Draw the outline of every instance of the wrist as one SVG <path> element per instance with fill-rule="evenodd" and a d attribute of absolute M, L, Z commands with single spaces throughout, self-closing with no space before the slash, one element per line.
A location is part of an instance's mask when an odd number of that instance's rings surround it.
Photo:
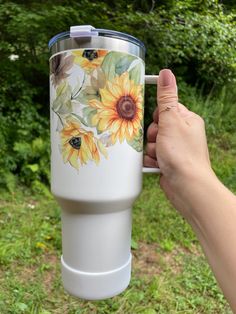
<path fill-rule="evenodd" d="M 189 193 L 193 192 L 193 193 L 201 186 L 207 183 L 208 182 L 219 182 L 219 181 L 213 170 L 210 165 L 204 165 L 206 166 L 201 165 L 200 167 L 194 167 L 190 166 L 188 167 L 184 167 L 181 169 L 173 171 L 173 175 L 170 178 L 171 185 L 175 186 L 176 191 L 182 195 L 182 194 L 186 197 L 186 201 L 188 201 L 188 197 Z M 188 193 L 184 193 L 187 192 L 188 190 Z"/>
<path fill-rule="evenodd" d="M 173 184 L 176 188 L 176 193 L 181 200 L 182 206 L 182 212 L 184 216 L 190 224 L 194 224 L 194 220 L 198 221 L 198 216 L 204 213 L 204 207 L 208 205 L 206 204 L 211 201 L 211 197 L 220 190 L 223 185 L 222 184 L 217 177 L 211 167 L 202 167 L 196 170 L 192 169 L 186 171 L 173 180 Z"/>

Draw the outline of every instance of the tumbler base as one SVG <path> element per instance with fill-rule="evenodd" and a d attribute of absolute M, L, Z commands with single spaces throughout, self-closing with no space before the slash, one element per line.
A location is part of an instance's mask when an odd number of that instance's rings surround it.
<path fill-rule="evenodd" d="M 125 290 L 129 284 L 131 276 L 131 262 L 132 256 L 130 253 L 130 258 L 124 265 L 119 268 L 106 272 L 99 272 L 93 273 L 80 271 L 72 268 L 65 263 L 62 255 L 61 259 L 62 277 L 63 285 L 66 291 L 70 294 L 76 297 L 88 300 L 101 300 L 105 299 L 110 298 L 119 294 Z"/>

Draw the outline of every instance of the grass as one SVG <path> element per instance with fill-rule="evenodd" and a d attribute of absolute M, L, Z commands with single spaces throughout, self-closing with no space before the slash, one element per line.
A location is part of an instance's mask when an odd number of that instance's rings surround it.
<path fill-rule="evenodd" d="M 35 313 L 39 314 L 60 313 L 74 314 L 85 313 L 131 313 L 142 313 L 146 314 L 161 313 L 231 313 L 203 256 L 197 241 L 191 229 L 170 205 L 159 188 L 156 177 L 148 174 L 144 179 L 144 190 L 135 204 L 133 212 L 133 268 L 131 284 L 127 290 L 119 296 L 106 301 L 92 302 L 78 300 L 64 293 L 61 282 L 59 257 L 61 253 L 60 211 L 54 199 L 41 196 L 33 196 L 20 189 L 13 195 L 7 194 L 3 195 L 0 205 L 0 310 L 1 314 Z"/>
<path fill-rule="evenodd" d="M 154 175 L 145 175 L 144 180 L 143 190 L 133 209 L 133 224 L 132 247 L 133 259 L 132 280 L 127 290 L 120 295 L 106 301 L 90 302 L 74 298 L 65 293 L 61 284 L 59 259 L 61 254 L 60 210 L 56 202 L 48 194 L 44 195 L 35 194 L 19 186 L 17 191 L 13 193 L 2 191 L 0 205 L 0 314 L 65 314 L 103 314 L 118 313 L 122 314 L 189 313 L 231 313 L 229 308 L 207 264 L 194 234 L 191 229 L 169 204 L 158 185 L 158 178 Z M 235 106 L 229 106 L 230 100 L 226 101 L 227 94 L 221 94 L 215 103 L 211 100 L 204 101 L 190 93 L 186 96 L 182 90 L 184 104 L 188 98 L 191 108 L 205 117 L 213 166 L 217 174 L 221 179 L 232 191 L 236 192 L 236 137 L 235 127 L 236 111 Z"/>

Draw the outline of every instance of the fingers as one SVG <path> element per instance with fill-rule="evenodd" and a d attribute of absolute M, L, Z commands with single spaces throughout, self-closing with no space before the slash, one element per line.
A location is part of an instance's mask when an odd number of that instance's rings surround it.
<path fill-rule="evenodd" d="M 152 122 L 149 126 L 147 130 L 147 138 L 148 142 L 156 142 L 156 138 L 158 131 L 158 125 L 156 123 Z"/>
<path fill-rule="evenodd" d="M 156 159 L 156 144 L 155 142 L 153 143 L 147 143 L 146 148 L 146 154 L 152 158 Z"/>
<path fill-rule="evenodd" d="M 158 114 L 159 109 L 157 106 L 153 113 L 153 122 L 154 120 L 157 124 L 159 120 L 159 112 Z"/>
<path fill-rule="evenodd" d="M 152 143 L 147 143 L 146 148 L 146 152 L 144 156 L 144 162 L 143 160 L 144 166 L 151 167 L 158 167 L 158 163 L 156 157 L 156 143 L 154 142 Z"/>
<path fill-rule="evenodd" d="M 143 160 L 144 166 L 150 167 L 154 167 L 154 168 L 158 167 L 158 165 L 156 157 L 156 139 L 158 131 L 158 127 L 156 123 L 152 122 L 149 126 L 147 132 L 147 138 L 148 142 L 146 146 L 146 153 Z"/>
<path fill-rule="evenodd" d="M 149 157 L 151 156 L 145 155 L 144 154 L 144 158 L 143 162 L 144 166 L 149 167 L 154 167 L 154 168 L 158 167 L 158 164 L 156 159 Z"/>
<path fill-rule="evenodd" d="M 171 106 L 171 110 L 178 110 L 178 98 L 176 81 L 175 77 L 172 72 L 168 69 L 165 69 L 160 71 L 159 75 L 158 84 L 157 94 L 158 110 L 158 115 L 166 110 L 167 106 Z M 157 113 L 154 117 L 156 118 Z"/>

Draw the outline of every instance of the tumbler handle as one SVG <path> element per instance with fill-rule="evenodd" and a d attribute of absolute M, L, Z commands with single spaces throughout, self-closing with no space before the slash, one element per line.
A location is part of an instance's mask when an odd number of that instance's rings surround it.
<path fill-rule="evenodd" d="M 145 84 L 156 85 L 157 83 L 158 75 L 145 75 Z M 159 168 L 143 167 L 142 170 L 143 173 L 160 173 L 160 169 Z"/>

